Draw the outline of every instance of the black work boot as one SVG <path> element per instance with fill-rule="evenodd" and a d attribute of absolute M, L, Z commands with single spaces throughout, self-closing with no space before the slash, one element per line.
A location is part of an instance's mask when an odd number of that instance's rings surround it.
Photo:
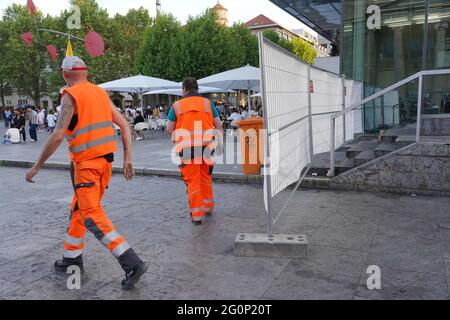
<path fill-rule="evenodd" d="M 128 273 L 125 274 L 125 277 L 122 281 L 122 289 L 125 290 L 130 290 L 134 288 L 134 286 L 146 272 L 148 270 L 149 266 L 147 263 L 141 262 Z"/>
<path fill-rule="evenodd" d="M 84 273 L 84 270 L 82 256 L 81 254 L 79 257 L 73 259 L 71 258 L 64 258 L 61 260 L 57 260 L 54 265 L 55 271 L 58 273 L 67 273 L 67 269 L 71 266 L 78 266 L 80 269 L 81 273 Z"/>

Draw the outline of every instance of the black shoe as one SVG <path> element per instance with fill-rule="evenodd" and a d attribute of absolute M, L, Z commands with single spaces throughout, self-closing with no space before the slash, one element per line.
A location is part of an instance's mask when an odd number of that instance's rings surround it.
<path fill-rule="evenodd" d="M 80 256 L 74 259 L 68 258 L 64 258 L 61 260 L 57 260 L 54 265 L 55 271 L 58 273 L 67 273 L 67 269 L 71 266 L 78 266 L 80 269 L 81 273 L 84 273 L 84 270 L 82 256 Z"/>
<path fill-rule="evenodd" d="M 141 262 L 143 263 L 138 264 L 130 273 L 126 274 L 124 279 L 122 281 L 122 289 L 125 290 L 130 290 L 134 288 L 134 286 L 146 272 L 150 266 L 146 263 Z"/>

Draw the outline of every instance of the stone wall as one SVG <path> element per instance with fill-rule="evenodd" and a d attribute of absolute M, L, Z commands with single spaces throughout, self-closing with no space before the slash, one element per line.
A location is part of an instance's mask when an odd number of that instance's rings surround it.
<path fill-rule="evenodd" d="M 435 144 L 427 143 L 421 143 L 408 146 L 383 157 L 370 162 L 360 167 L 351 170 L 333 179 L 330 183 L 330 187 L 334 189 L 345 190 L 377 192 L 384 192 L 406 194 L 435 195 L 450 196 L 450 145 Z"/>

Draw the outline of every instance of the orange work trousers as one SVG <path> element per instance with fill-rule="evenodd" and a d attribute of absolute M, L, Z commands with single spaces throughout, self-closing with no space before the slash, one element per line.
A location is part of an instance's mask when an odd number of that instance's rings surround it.
<path fill-rule="evenodd" d="M 212 181 L 212 177 L 213 165 L 204 161 L 200 162 L 202 163 L 182 164 L 180 167 L 181 174 L 187 186 L 187 191 L 190 208 L 190 210 L 192 217 L 203 217 L 205 213 L 212 212 L 214 208 L 214 201 Z"/>
<path fill-rule="evenodd" d="M 107 216 L 101 205 L 101 201 L 109 184 L 112 173 L 112 164 L 102 157 L 77 163 L 72 163 L 71 170 L 71 177 L 75 192 L 72 203 L 71 210 L 70 225 L 68 229 L 64 246 L 64 257 L 75 259 L 83 253 L 85 232 L 88 230 L 117 258 L 122 267 L 126 272 L 130 272 L 141 261 L 122 235 L 117 232 L 113 224 Z"/>

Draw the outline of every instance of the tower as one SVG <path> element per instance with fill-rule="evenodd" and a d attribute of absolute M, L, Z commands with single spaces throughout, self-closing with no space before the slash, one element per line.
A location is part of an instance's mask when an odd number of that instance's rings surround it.
<path fill-rule="evenodd" d="M 225 26 L 228 26 L 228 9 L 227 9 L 221 5 L 219 0 L 218 0 L 216 5 L 213 8 L 213 10 L 217 13 L 218 19 L 218 23 Z"/>
<path fill-rule="evenodd" d="M 160 0 L 156 0 L 156 17 L 159 17 L 161 13 L 161 2 Z"/>

